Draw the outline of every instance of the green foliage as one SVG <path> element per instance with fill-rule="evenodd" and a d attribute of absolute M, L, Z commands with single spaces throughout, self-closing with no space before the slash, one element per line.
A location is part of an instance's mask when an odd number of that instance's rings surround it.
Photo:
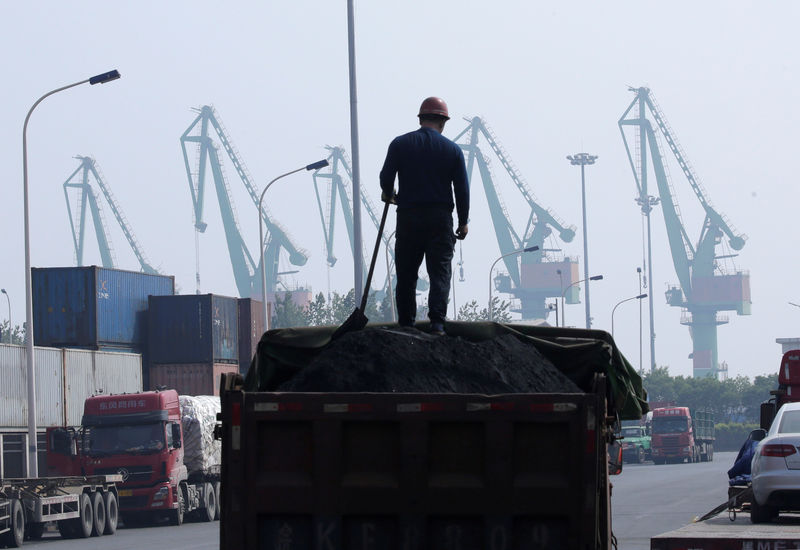
<path fill-rule="evenodd" d="M 713 410 L 716 422 L 758 423 L 760 414 L 760 403 L 768 399 L 770 390 L 777 388 L 777 372 L 772 375 L 757 376 L 751 384 L 749 377 L 740 376 L 722 381 L 711 378 L 697 378 L 680 376 L 674 377 L 670 376 L 666 367 L 660 367 L 643 377 L 643 386 L 647 391 L 649 401 L 673 401 L 680 406 L 687 406 L 694 410 L 701 409 Z"/>
<path fill-rule="evenodd" d="M 489 316 L 488 307 L 481 309 L 477 301 L 473 300 L 463 305 L 458 309 L 457 320 L 462 321 L 489 321 Z M 506 301 L 502 301 L 497 297 L 492 297 L 492 318 L 495 322 L 506 323 L 511 321 L 510 308 L 510 302 Z"/>
<path fill-rule="evenodd" d="M 355 292 L 351 289 L 345 296 L 334 291 L 329 302 L 322 292 L 318 293 L 314 298 L 305 308 L 301 308 L 292 301 L 289 292 L 278 299 L 274 309 L 272 327 L 277 328 L 308 326 L 333 326 L 342 324 L 355 310 Z M 392 314 L 390 298 L 386 295 L 379 303 L 376 292 L 371 292 L 368 298 L 365 313 L 370 322 L 392 322 Z"/>
<path fill-rule="evenodd" d="M 9 321 L 5 319 L 0 325 L 0 343 L 6 344 L 10 343 L 16 345 L 23 345 L 25 337 L 25 330 L 24 326 L 15 325 L 9 332 Z M 10 336 L 10 342 L 9 339 L 9 334 Z"/>

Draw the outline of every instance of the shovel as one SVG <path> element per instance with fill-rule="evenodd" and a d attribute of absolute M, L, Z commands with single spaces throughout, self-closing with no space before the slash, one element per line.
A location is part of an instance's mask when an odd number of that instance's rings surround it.
<path fill-rule="evenodd" d="M 344 322 L 331 336 L 331 341 L 335 340 L 347 333 L 361 330 L 366 326 L 368 319 L 365 314 L 365 310 L 368 298 L 368 294 L 370 287 L 379 248 L 390 203 L 388 200 L 385 204 L 372 257 L 364 291 L 360 305 Z"/>

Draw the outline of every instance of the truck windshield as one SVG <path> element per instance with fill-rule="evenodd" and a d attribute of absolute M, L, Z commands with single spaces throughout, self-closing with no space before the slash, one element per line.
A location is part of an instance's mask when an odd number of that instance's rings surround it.
<path fill-rule="evenodd" d="M 627 428 L 622 428 L 621 435 L 626 438 L 633 438 L 641 436 L 641 429 L 637 427 L 631 427 Z"/>
<path fill-rule="evenodd" d="M 114 454 L 145 454 L 157 452 L 165 447 L 165 431 L 163 423 L 150 423 L 146 424 L 103 426 L 93 426 L 88 430 L 89 436 L 87 453 L 91 456 L 106 456 Z"/>
<path fill-rule="evenodd" d="M 659 434 L 682 433 L 687 431 L 687 426 L 688 426 L 686 417 L 657 417 L 653 419 L 653 434 Z"/>

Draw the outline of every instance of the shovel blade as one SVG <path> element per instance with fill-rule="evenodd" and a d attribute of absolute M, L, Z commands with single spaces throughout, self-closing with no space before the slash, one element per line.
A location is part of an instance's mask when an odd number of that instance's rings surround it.
<path fill-rule="evenodd" d="M 356 308 L 354 311 L 344 322 L 331 336 L 332 341 L 337 339 L 346 333 L 358 331 L 364 328 L 368 324 L 368 319 L 360 308 Z"/>

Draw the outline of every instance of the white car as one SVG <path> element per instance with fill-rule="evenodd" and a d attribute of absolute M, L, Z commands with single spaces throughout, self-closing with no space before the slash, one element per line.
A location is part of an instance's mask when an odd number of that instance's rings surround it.
<path fill-rule="evenodd" d="M 800 510 L 800 403 L 786 403 L 779 409 L 766 436 L 757 447 L 751 464 L 752 486 L 754 496 L 751 505 L 751 522 L 762 523 L 776 518 L 781 510 Z M 764 430 L 755 430 L 762 433 Z"/>

